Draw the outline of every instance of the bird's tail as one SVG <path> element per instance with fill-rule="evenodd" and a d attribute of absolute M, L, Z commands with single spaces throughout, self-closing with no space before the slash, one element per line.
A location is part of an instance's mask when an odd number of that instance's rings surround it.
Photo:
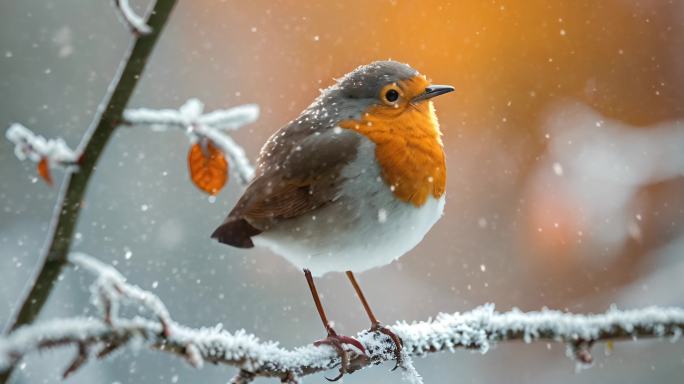
<path fill-rule="evenodd" d="M 251 237 L 260 234 L 262 231 L 256 228 L 242 218 L 229 218 L 212 233 L 211 238 L 216 239 L 221 243 L 240 248 L 250 248 L 254 247 Z"/>

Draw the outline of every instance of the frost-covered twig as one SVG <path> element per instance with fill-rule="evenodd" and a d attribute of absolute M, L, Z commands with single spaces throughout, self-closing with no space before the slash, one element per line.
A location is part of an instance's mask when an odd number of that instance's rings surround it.
<path fill-rule="evenodd" d="M 204 105 L 198 99 L 190 99 L 177 110 L 173 109 L 154 110 L 150 109 L 129 109 L 124 112 L 124 123 L 135 126 L 146 126 L 158 131 L 164 131 L 170 128 L 176 128 L 184 130 L 193 143 L 204 138 L 209 139 L 221 149 L 231 159 L 231 168 L 236 174 L 241 184 L 245 185 L 253 178 L 254 168 L 249 161 L 242 147 L 235 142 L 226 131 L 236 130 L 245 125 L 253 122 L 258 118 L 259 112 L 258 106 L 254 104 L 248 104 L 224 110 L 218 110 L 208 113 L 203 113 Z"/>
<path fill-rule="evenodd" d="M 125 122 L 135 125 L 146 125 L 158 130 L 166 130 L 169 128 L 175 128 L 188 129 L 198 125 L 206 126 L 223 131 L 237 130 L 247 124 L 254 122 L 259 117 L 259 107 L 255 104 L 248 104 L 224 110 L 218 110 L 207 113 L 203 113 L 204 107 L 203 103 L 197 99 L 193 98 L 187 101 L 178 109 L 163 109 L 159 110 L 143 108 L 135 109 L 127 109 L 124 113 Z"/>
<path fill-rule="evenodd" d="M 8 140 L 15 144 L 15 154 L 19 160 L 24 160 L 28 159 L 37 163 L 46 158 L 51 167 L 75 165 L 77 158 L 77 154 L 70 148 L 69 148 L 62 138 L 52 139 L 48 139 L 34 133 L 29 129 L 19 123 L 15 123 L 10 126 L 6 132 L 6 136 Z"/>
<path fill-rule="evenodd" d="M 163 328 L 165 334 L 167 334 L 168 326 L 171 321 L 170 315 L 164 303 L 155 295 L 136 286 L 126 284 L 126 279 L 115 269 L 81 253 L 76 253 L 71 255 L 70 260 L 76 264 L 90 271 L 98 277 L 97 281 L 93 286 L 93 298 L 95 302 L 102 311 L 105 320 L 108 324 L 115 325 L 114 323 L 118 317 L 118 308 L 120 304 L 130 302 L 136 302 L 148 309 L 156 316 Z"/>
<path fill-rule="evenodd" d="M 34 320 L 44 305 L 67 260 L 72 238 L 88 184 L 100 156 L 122 117 L 122 113 L 140 78 L 148 59 L 177 0 L 157 1 L 150 11 L 147 23 L 152 30 L 149 34 L 136 36 L 130 48 L 125 52 L 120 65 L 97 111 L 76 152 L 79 163 L 78 172 L 72 169 L 67 170 L 50 225 L 46 242 L 41 254 L 34 274 L 27 282 L 26 289 L 7 324 L 6 330 L 11 331 Z M 11 373 L 11 369 L 0 373 L 0 384 L 7 382 Z"/>
<path fill-rule="evenodd" d="M 136 340 L 149 348 L 181 356 L 194 366 L 201 367 L 205 362 L 231 365 L 241 369 L 234 382 L 247 382 L 255 377 L 275 377 L 293 384 L 301 376 L 337 368 L 340 362 L 337 353 L 327 346 L 316 347 L 311 345 L 290 349 L 281 348 L 275 342 L 262 342 L 256 337 L 243 331 L 229 332 L 219 327 L 194 329 L 173 322 L 158 296 L 125 282 L 117 271 L 83 254 L 72 257 L 73 263 L 95 273 L 97 277 L 93 290 L 105 318 L 77 318 L 53 320 L 21 328 L 0 340 L 0 370 L 17 363 L 25 354 L 42 349 L 66 345 L 77 345 L 80 351 L 66 372 L 71 373 L 87 360 L 90 350 L 99 351 L 96 356 L 103 356 Z M 673 342 L 679 338 L 684 328 L 684 309 L 651 307 L 633 310 L 620 310 L 613 308 L 605 313 L 592 315 L 581 315 L 549 310 L 525 313 L 517 310 L 504 313 L 495 312 L 493 305 L 486 305 L 469 312 L 439 315 L 433 319 L 414 323 L 398 322 L 390 328 L 403 340 L 406 356 L 423 356 L 429 353 L 470 349 L 485 353 L 498 342 L 516 340 L 526 342 L 544 341 L 565 343 L 578 353 L 574 356 L 581 362 L 587 362 L 588 350 L 595 342 L 669 337 Z M 366 348 L 369 359 L 351 352 L 350 372 L 394 358 L 393 343 L 384 334 L 364 332 L 358 333 L 357 338 Z M 109 314 L 115 317 L 106 321 L 107 311 L 100 298 L 104 290 L 110 303 L 117 305 L 133 301 L 151 313 L 154 317 L 119 318 L 115 311 Z"/>
<path fill-rule="evenodd" d="M 148 34 L 153 30 L 146 23 L 144 19 L 137 15 L 131 7 L 128 0 L 114 0 L 114 5 L 117 10 L 123 23 L 129 27 L 133 33 L 140 35 Z"/>

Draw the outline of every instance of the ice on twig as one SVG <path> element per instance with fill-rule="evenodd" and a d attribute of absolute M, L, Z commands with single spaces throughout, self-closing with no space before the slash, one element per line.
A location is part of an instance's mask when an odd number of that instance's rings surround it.
<path fill-rule="evenodd" d="M 136 342 L 141 346 L 180 356 L 196 367 L 201 367 L 204 362 L 233 365 L 244 371 L 246 376 L 278 377 L 285 382 L 296 382 L 298 377 L 317 372 L 336 369 L 340 362 L 336 352 L 330 348 L 316 347 L 311 344 L 293 349 L 280 348 L 277 343 L 260 341 L 257 337 L 242 330 L 229 332 L 219 327 L 193 329 L 174 322 L 160 299 L 155 295 L 131 284 L 115 269 L 83 254 L 76 254 L 69 257 L 72 262 L 92 272 L 97 276 L 93 291 L 96 296 L 104 295 L 115 304 L 134 303 L 151 311 L 156 318 L 152 319 L 138 316 L 133 318 L 115 317 L 112 322 L 94 318 L 56 319 L 23 327 L 10 334 L 0 337 L 0 372 L 19 361 L 27 353 L 48 348 L 70 345 L 107 351 L 106 346 L 130 346 Z M 560 342 L 570 346 L 581 346 L 585 352 L 585 363 L 592 344 L 599 341 L 626 340 L 639 340 L 646 337 L 671 338 L 681 333 L 684 326 L 684 309 L 655 307 L 630 310 L 611 309 L 601 314 L 582 315 L 550 310 L 534 312 L 511 311 L 502 313 L 496 312 L 493 305 L 486 305 L 465 313 L 441 314 L 427 321 L 395 324 L 391 328 L 403 340 L 404 378 L 411 383 L 421 383 L 422 379 L 411 363 L 411 357 L 442 351 L 453 351 L 460 348 L 478 350 L 484 353 L 495 343 L 510 340 Z M 359 356 L 351 351 L 350 364 L 355 370 L 393 359 L 393 344 L 384 335 L 365 331 L 355 336 L 366 348 L 369 358 Z M 570 355 L 579 361 L 583 356 Z"/>
<path fill-rule="evenodd" d="M 248 104 L 231 108 L 226 110 L 218 110 L 207 113 L 203 113 L 204 107 L 203 103 L 196 98 L 190 99 L 178 109 L 162 109 L 158 110 L 145 108 L 133 109 L 127 109 L 124 113 L 124 119 L 128 124 L 149 126 L 157 130 L 165 130 L 169 128 L 182 128 L 187 129 L 199 125 L 223 131 L 236 130 L 247 124 L 254 122 L 259 117 L 259 107 L 255 104 Z"/>
<path fill-rule="evenodd" d="M 193 143 L 203 138 L 208 138 L 224 152 L 230 158 L 231 168 L 242 184 L 247 184 L 252 178 L 254 174 L 254 169 L 241 146 L 236 143 L 226 131 L 236 130 L 245 125 L 253 122 L 259 117 L 259 107 L 253 103 L 224 110 L 218 110 L 204 114 L 204 104 L 194 98 L 189 100 L 178 109 L 166 109 L 156 110 L 144 108 L 138 109 L 129 109 L 124 112 L 124 119 L 127 124 L 135 126 L 147 126 L 157 131 L 164 131 L 170 128 L 183 129 Z"/>
<path fill-rule="evenodd" d="M 217 110 L 201 116 L 200 121 L 201 124 L 213 127 L 222 130 L 237 130 L 243 125 L 254 121 L 258 118 L 259 112 L 258 106 L 254 104 L 248 104 L 239 106 L 226 110 Z"/>
<path fill-rule="evenodd" d="M 424 384 L 422 377 L 416 369 L 413 363 L 412 358 L 406 351 L 402 350 L 402 379 L 406 382 L 410 384 Z"/>
<path fill-rule="evenodd" d="M 120 302 L 124 303 L 128 302 L 137 303 L 149 310 L 157 317 L 161 324 L 164 333 L 168 333 L 171 320 L 170 315 L 166 307 L 159 297 L 134 285 L 127 284 L 125 279 L 116 269 L 82 253 L 75 253 L 70 256 L 71 262 L 91 272 L 97 276 L 97 280 L 92 286 L 95 302 L 98 303 L 108 319 L 110 324 L 114 324 L 117 319 L 117 315 L 116 310 L 112 311 L 112 305 L 116 308 Z M 103 302 L 109 303 L 109 310 L 105 307 Z"/>
<path fill-rule="evenodd" d="M 19 160 L 23 160 L 28 159 L 37 163 L 44 159 L 47 159 L 51 167 L 60 166 L 66 166 L 75 164 L 77 157 L 76 153 L 71 149 L 67 145 L 62 138 L 48 139 L 34 133 L 31 130 L 20 124 L 15 123 L 10 126 L 6 132 L 6 136 L 8 140 L 15 144 L 15 154 Z"/>
<path fill-rule="evenodd" d="M 127 25 L 133 32 L 141 35 L 148 34 L 153 30 L 148 26 L 143 18 L 137 15 L 131 7 L 128 0 L 114 0 L 114 4 L 123 23 Z"/>

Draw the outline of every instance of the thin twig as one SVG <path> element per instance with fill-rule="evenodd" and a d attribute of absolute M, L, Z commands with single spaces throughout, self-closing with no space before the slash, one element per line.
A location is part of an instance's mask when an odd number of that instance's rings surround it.
<path fill-rule="evenodd" d="M 254 374 L 248 371 L 240 369 L 238 372 L 231 380 L 228 384 L 248 384 L 252 382 L 255 378 Z"/>
<path fill-rule="evenodd" d="M 159 0 L 152 6 L 147 23 L 151 28 L 150 34 L 137 35 L 131 47 L 126 52 L 119 68 L 93 120 L 76 152 L 80 154 L 78 170 L 67 170 L 50 225 L 48 237 L 33 276 L 28 281 L 17 312 L 13 314 L 6 327 L 6 333 L 31 322 L 35 319 L 44 305 L 67 260 L 73 234 L 91 175 L 103 150 L 122 118 L 122 114 L 139 80 L 152 51 L 177 0 Z M 0 384 L 6 383 L 12 370 L 0 375 Z"/>
<path fill-rule="evenodd" d="M 119 13 L 123 23 L 131 30 L 131 32 L 137 36 L 141 35 L 148 34 L 153 30 L 146 24 L 144 20 L 134 12 L 129 3 L 128 0 L 114 0 L 114 5 Z"/>

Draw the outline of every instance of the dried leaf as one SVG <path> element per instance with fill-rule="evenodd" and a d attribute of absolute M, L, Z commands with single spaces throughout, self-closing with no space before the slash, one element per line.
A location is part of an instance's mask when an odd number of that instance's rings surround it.
<path fill-rule="evenodd" d="M 40 161 L 37 166 L 37 171 L 40 176 L 48 185 L 52 186 L 53 184 L 53 180 L 52 180 L 49 166 L 48 159 L 47 157 L 43 157 Z"/>
<path fill-rule="evenodd" d="M 223 153 L 207 138 L 191 146 L 188 156 L 188 164 L 191 178 L 193 182 L 197 187 L 211 195 L 216 195 L 221 190 L 228 180 L 228 164 Z"/>

